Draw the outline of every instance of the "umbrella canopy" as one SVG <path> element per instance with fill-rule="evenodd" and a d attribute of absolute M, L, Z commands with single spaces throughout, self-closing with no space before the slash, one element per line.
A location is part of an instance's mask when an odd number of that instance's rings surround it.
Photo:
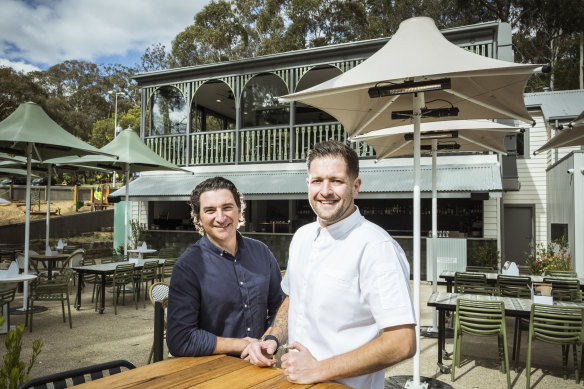
<path fill-rule="evenodd" d="M 127 255 L 128 206 L 129 190 L 129 174 L 135 172 L 158 170 L 164 170 L 189 171 L 181 168 L 167 161 L 148 148 L 136 132 L 129 128 L 124 130 L 113 140 L 102 148 L 100 150 L 104 152 L 117 155 L 117 159 L 104 156 L 86 156 L 69 161 L 70 164 L 80 165 L 93 166 L 110 170 L 123 170 L 125 173 L 127 189 L 125 195 L 125 220 L 124 243 L 124 254 Z"/>
<path fill-rule="evenodd" d="M 24 272 L 28 273 L 29 240 L 30 234 L 30 207 L 31 167 L 34 150 L 34 158 L 41 162 L 46 159 L 70 155 L 103 154 L 101 151 L 77 138 L 62 128 L 48 116 L 40 106 L 32 102 L 23 103 L 10 115 L 0 123 L 0 151 L 11 154 L 24 155 L 26 159 L 27 170 L 26 203 L 25 233 L 24 242 L 24 255 L 25 259 Z M 26 310 L 28 288 L 26 280 L 23 295 L 23 306 Z"/>
<path fill-rule="evenodd" d="M 344 127 L 349 135 L 353 136 L 384 128 L 407 124 L 413 121 L 414 127 L 413 243 L 414 292 L 413 296 L 416 319 L 416 352 L 413 369 L 413 388 L 420 387 L 419 361 L 420 357 L 419 327 L 420 317 L 420 123 L 446 120 L 453 115 L 458 119 L 512 119 L 533 122 L 524 104 L 523 93 L 528 79 L 540 65 L 511 63 L 478 55 L 462 49 L 446 40 L 429 17 L 417 17 L 403 21 L 394 35 L 381 49 L 362 63 L 335 78 L 305 90 L 281 97 L 282 101 L 298 101 L 320 109 L 335 117 Z"/>
<path fill-rule="evenodd" d="M 422 123 L 421 128 L 421 143 L 422 151 L 431 152 L 432 139 L 437 139 L 437 145 L 438 151 L 452 151 L 456 152 L 471 151 L 488 151 L 500 153 L 506 153 L 504 142 L 505 135 L 511 132 L 516 132 L 518 127 L 505 125 L 488 120 L 453 120 L 449 121 Z M 383 129 L 352 137 L 351 140 L 365 142 L 374 148 L 377 160 L 390 157 L 414 155 L 413 140 L 414 125 L 406 125 Z"/>
<path fill-rule="evenodd" d="M 566 126 L 557 134 L 536 151 L 534 154 L 537 154 L 549 149 L 561 147 L 578 146 L 584 146 L 584 111 L 582 111 L 576 120 Z"/>
<path fill-rule="evenodd" d="M 540 65 L 528 64 L 518 64 L 477 55 L 450 43 L 440 32 L 430 18 L 418 17 L 402 21 L 398 30 L 385 46 L 362 63 L 337 77 L 308 89 L 279 98 L 284 101 L 298 101 L 319 108 L 335 117 L 351 136 L 383 128 L 409 123 L 408 112 L 412 112 L 412 96 L 407 94 L 400 94 L 371 98 L 369 88 L 386 87 L 407 82 L 423 82 L 450 79 L 450 88 L 427 92 L 425 105 L 429 111 L 421 118 L 421 122 L 446 120 L 444 117 L 432 117 L 432 111 L 454 107 L 459 109 L 457 119 L 498 119 L 507 118 L 533 122 L 523 101 L 523 92 L 528 79 Z"/>
<path fill-rule="evenodd" d="M 14 168 L 10 167 L 5 167 L 1 165 L 0 166 L 0 176 L 4 176 L 8 175 L 9 176 L 18 175 L 22 175 L 26 176 L 27 175 L 27 171 L 23 169 Z M 38 177 L 35 175 L 31 174 L 32 177 Z"/>

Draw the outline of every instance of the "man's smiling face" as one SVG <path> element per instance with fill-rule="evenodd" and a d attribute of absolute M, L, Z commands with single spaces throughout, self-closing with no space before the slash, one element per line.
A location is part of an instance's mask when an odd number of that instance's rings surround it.
<path fill-rule="evenodd" d="M 359 177 L 353 178 L 348 176 L 346 162 L 340 157 L 315 158 L 310 164 L 309 177 L 307 181 L 308 187 L 309 201 L 312 208 L 319 218 L 319 221 L 322 226 L 327 226 L 335 223 L 350 215 L 354 210 L 354 200 L 357 196 L 361 181 Z"/>

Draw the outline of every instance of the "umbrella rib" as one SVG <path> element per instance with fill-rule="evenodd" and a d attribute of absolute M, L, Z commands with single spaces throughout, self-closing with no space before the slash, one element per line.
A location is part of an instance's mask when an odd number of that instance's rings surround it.
<path fill-rule="evenodd" d="M 403 143 L 398 147 L 397 147 L 392 150 L 387 152 L 381 156 L 377 158 L 378 160 L 390 157 L 392 155 L 403 148 L 407 145 L 411 143 L 413 141 L 407 141 Z"/>
<path fill-rule="evenodd" d="M 469 138 L 459 133 L 458 137 L 467 141 L 471 143 L 475 144 L 484 148 L 487 150 L 499 153 L 503 153 L 505 154 L 508 152 L 505 150 L 498 150 L 500 149 L 485 144 L 474 139 Z"/>
<path fill-rule="evenodd" d="M 492 105 L 479 100 L 459 92 L 452 89 L 445 89 L 444 91 L 446 92 L 462 98 L 467 101 L 469 101 L 502 114 L 508 117 L 525 122 L 528 122 L 523 118 L 517 114 L 501 108 L 495 107 Z"/>
<path fill-rule="evenodd" d="M 32 143 L 32 146 L 38 158 L 38 161 L 41 163 L 43 163 L 43 160 L 42 160 L 40 152 L 39 152 L 37 147 L 35 143 Z"/>
<path fill-rule="evenodd" d="M 370 117 L 368 119 L 365 123 L 359 125 L 355 131 L 353 132 L 353 136 L 359 135 L 365 128 L 368 125 L 373 121 L 389 107 L 399 96 L 400 95 L 395 95 L 390 99 L 379 109 Z"/>

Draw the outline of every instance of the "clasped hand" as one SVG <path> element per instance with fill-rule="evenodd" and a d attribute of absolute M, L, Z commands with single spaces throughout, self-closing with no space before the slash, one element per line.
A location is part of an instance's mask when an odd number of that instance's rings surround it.
<path fill-rule="evenodd" d="M 295 342 L 287 348 L 294 351 L 282 355 L 281 364 L 284 374 L 291 383 L 306 384 L 319 382 L 318 373 L 319 373 L 318 362 L 312 355 L 308 348 L 297 342 Z M 261 342 L 255 342 L 248 345 L 240 356 L 256 366 L 271 366 L 277 363 L 278 360 L 271 358 L 276 351 L 276 342 L 269 340 Z"/>

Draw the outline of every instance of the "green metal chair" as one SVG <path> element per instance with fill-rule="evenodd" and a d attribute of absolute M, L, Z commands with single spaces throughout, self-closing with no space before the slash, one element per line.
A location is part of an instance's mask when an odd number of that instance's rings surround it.
<path fill-rule="evenodd" d="M 545 276 L 558 277 L 567 277 L 578 278 L 577 273 L 576 271 L 572 271 L 552 270 L 546 270 L 545 275 Z"/>
<path fill-rule="evenodd" d="M 474 294 L 487 295 L 494 295 L 498 293 L 496 287 L 490 286 L 487 283 L 487 279 L 485 274 L 479 273 L 456 272 L 454 279 L 454 293 Z"/>
<path fill-rule="evenodd" d="M 155 261 L 145 261 L 143 267 L 139 273 L 139 277 L 136 277 L 136 285 L 138 289 L 137 297 L 140 298 L 141 291 L 144 290 L 144 297 L 143 306 L 145 309 L 145 302 L 148 297 L 148 284 L 152 285 L 156 282 L 158 275 L 158 261 L 154 260 Z"/>
<path fill-rule="evenodd" d="M 175 258 L 176 256 L 174 248 L 170 247 L 166 247 L 168 248 L 161 248 L 158 252 L 158 253 L 157 257 L 166 259 Z"/>
<path fill-rule="evenodd" d="M 43 280 L 35 282 L 31 284 L 31 291 L 28 298 L 28 305 L 29 309 L 26 311 L 25 322 L 29 324 L 29 331 L 32 332 L 33 324 L 34 302 L 37 301 L 60 301 L 62 306 L 63 322 L 66 322 L 65 309 L 65 301 L 67 304 L 68 315 L 70 327 L 72 330 L 72 322 L 70 306 L 69 291 L 73 276 L 73 271 L 70 269 L 66 269 L 63 273 L 50 280 Z M 30 311 L 30 322 L 28 321 L 29 313 Z"/>
<path fill-rule="evenodd" d="M 176 258 L 169 258 L 165 259 L 159 275 L 159 281 L 165 281 L 171 277 L 172 271 L 175 264 L 178 259 Z"/>
<path fill-rule="evenodd" d="M 532 282 L 530 276 L 517 276 L 501 275 L 501 274 L 497 276 L 497 286 L 499 291 L 499 295 L 503 297 L 531 298 L 531 291 L 530 287 Z M 512 361 L 514 361 L 515 371 L 518 369 L 517 351 L 521 346 L 521 333 L 523 329 L 528 330 L 529 326 L 529 320 L 525 318 L 521 318 L 517 317 L 515 320 L 513 344 Z"/>
<path fill-rule="evenodd" d="M 133 299 L 137 308 L 136 289 L 136 285 L 134 281 L 134 271 L 135 263 L 129 263 L 125 264 L 121 264 L 116 266 L 115 271 L 112 278 L 113 294 L 114 311 L 117 316 L 117 305 L 119 298 L 120 292 L 123 297 L 123 302 L 125 305 L 125 296 L 126 288 L 125 288 L 127 284 L 132 284 L 132 289 Z"/>
<path fill-rule="evenodd" d="M 584 308 L 578 307 L 555 306 L 543 304 L 532 304 L 531 308 L 526 366 L 526 388 L 529 389 L 530 385 L 532 346 L 535 340 L 540 340 L 547 343 L 562 345 L 562 361 L 565 380 L 567 377 L 566 373 L 569 353 L 569 346 L 573 344 L 573 353 L 576 383 L 580 382 L 579 369 L 577 361 L 577 346 L 582 344 L 583 338 Z"/>
<path fill-rule="evenodd" d="M 10 310 L 9 305 L 14 299 L 17 288 L 14 284 L 5 284 L 0 286 L 0 309 L 4 309 L 5 304 L 6 306 L 6 310 L 2 312 L 2 314 L 6 321 L 7 328 L 10 329 Z"/>
<path fill-rule="evenodd" d="M 492 273 L 497 271 L 491 267 L 485 266 L 466 266 L 466 272 L 477 272 Z"/>
<path fill-rule="evenodd" d="M 552 295 L 554 300 L 563 301 L 582 302 L 582 294 L 580 290 L 580 283 L 578 279 L 562 278 L 548 277 L 544 277 L 543 282 L 546 283 L 550 283 L 552 286 Z"/>
<path fill-rule="evenodd" d="M 507 387 L 511 388 L 508 353 L 507 346 L 504 303 L 500 301 L 483 301 L 459 298 L 457 301 L 456 312 L 456 318 L 454 332 L 454 358 L 451 371 L 451 378 L 454 383 L 455 379 L 455 368 L 460 366 L 460 359 L 463 333 L 476 336 L 497 336 L 500 362 L 500 371 L 507 374 Z"/>

